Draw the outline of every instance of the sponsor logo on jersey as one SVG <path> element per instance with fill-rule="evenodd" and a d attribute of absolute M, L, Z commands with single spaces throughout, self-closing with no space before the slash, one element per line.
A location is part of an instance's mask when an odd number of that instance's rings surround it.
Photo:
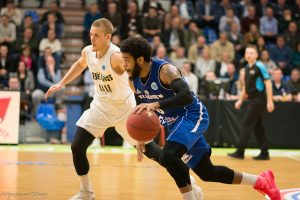
<path fill-rule="evenodd" d="M 178 116 L 174 117 L 169 117 L 159 116 L 159 119 L 162 125 L 167 124 L 173 123 L 173 122 L 177 120 Z"/>
<path fill-rule="evenodd" d="M 92 72 L 92 76 L 94 80 L 100 80 L 104 82 L 108 81 L 112 81 L 113 79 L 112 75 L 110 74 L 106 76 L 101 74 L 100 72 L 95 72 L 97 73 Z"/>
<path fill-rule="evenodd" d="M 157 84 L 154 82 L 151 83 L 151 87 L 153 90 L 157 90 L 158 88 Z"/>
<path fill-rule="evenodd" d="M 136 94 L 140 94 L 142 92 L 140 90 L 136 89 Z"/>
<path fill-rule="evenodd" d="M 137 96 L 141 99 L 162 99 L 164 96 L 162 94 L 154 95 L 144 94 L 140 94 Z"/>
<path fill-rule="evenodd" d="M 149 91 L 147 90 L 145 90 L 144 93 L 148 95 L 149 95 Z"/>

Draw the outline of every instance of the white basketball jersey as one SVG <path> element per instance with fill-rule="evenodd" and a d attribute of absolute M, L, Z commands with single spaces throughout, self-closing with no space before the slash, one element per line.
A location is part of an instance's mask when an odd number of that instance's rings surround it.
<path fill-rule="evenodd" d="M 90 72 L 94 81 L 94 88 L 95 92 L 94 97 L 95 100 L 104 100 L 108 101 L 112 103 L 121 103 L 131 95 L 132 91 L 129 86 L 128 81 L 128 75 L 125 71 L 122 75 L 117 74 L 111 67 L 111 55 L 115 52 L 120 52 L 120 50 L 117 46 L 110 42 L 110 47 L 104 56 L 100 58 L 100 59 L 96 57 L 96 52 L 92 50 L 92 46 L 90 45 L 86 47 L 87 60 L 87 64 Z"/>

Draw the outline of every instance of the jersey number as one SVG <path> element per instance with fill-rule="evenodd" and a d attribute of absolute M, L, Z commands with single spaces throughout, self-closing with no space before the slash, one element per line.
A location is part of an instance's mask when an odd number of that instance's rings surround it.
<path fill-rule="evenodd" d="M 110 85 L 103 85 L 99 84 L 99 87 L 101 91 L 106 92 L 110 92 L 111 94 L 112 91 Z"/>

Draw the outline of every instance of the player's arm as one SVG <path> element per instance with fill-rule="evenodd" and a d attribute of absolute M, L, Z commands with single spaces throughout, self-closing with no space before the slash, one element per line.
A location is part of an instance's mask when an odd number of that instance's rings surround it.
<path fill-rule="evenodd" d="M 73 64 L 67 73 L 60 82 L 50 87 L 45 95 L 45 99 L 46 99 L 53 93 L 59 90 L 64 86 L 73 80 L 81 74 L 87 66 L 86 56 L 86 52 L 85 48 L 84 48 L 81 53 L 81 55 L 79 59 Z"/>
<path fill-rule="evenodd" d="M 193 96 L 188 85 L 181 75 L 180 71 L 174 66 L 169 64 L 165 64 L 167 65 L 162 66 L 160 73 L 160 79 L 162 83 L 168 86 L 174 91 L 175 95 L 169 98 L 158 101 L 159 106 L 158 108 L 164 109 L 176 107 L 180 107 L 191 104 L 193 101 Z"/>
<path fill-rule="evenodd" d="M 111 57 L 111 66 L 112 68 L 117 74 L 122 75 L 125 71 L 123 67 L 122 68 L 123 64 L 123 59 L 121 53 L 117 52 L 116 52 L 112 54 Z"/>
<path fill-rule="evenodd" d="M 73 64 L 67 73 L 60 82 L 60 84 L 64 86 L 72 81 L 77 77 L 84 71 L 87 66 L 86 56 L 86 52 L 85 48 L 84 48 L 81 53 L 81 55 L 79 59 Z"/>

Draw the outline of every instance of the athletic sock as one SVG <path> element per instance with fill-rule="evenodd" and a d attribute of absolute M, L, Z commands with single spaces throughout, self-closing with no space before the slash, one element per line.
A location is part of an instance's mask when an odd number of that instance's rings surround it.
<path fill-rule="evenodd" d="M 249 185 L 254 186 L 258 178 L 258 176 L 256 175 L 249 174 L 242 172 L 242 179 L 241 184 L 245 185 Z"/>
<path fill-rule="evenodd" d="M 195 200 L 195 198 L 193 190 L 185 193 L 182 193 L 183 199 L 184 200 Z"/>
<path fill-rule="evenodd" d="M 89 175 L 88 174 L 86 175 L 79 176 L 81 187 L 84 191 L 90 191 L 94 190 L 92 188 L 92 186 L 89 179 Z"/>

